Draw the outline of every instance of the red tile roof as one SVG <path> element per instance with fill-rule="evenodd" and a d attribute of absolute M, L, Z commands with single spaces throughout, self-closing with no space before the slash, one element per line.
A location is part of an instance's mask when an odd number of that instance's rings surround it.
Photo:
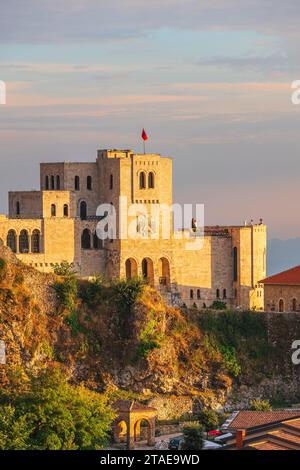
<path fill-rule="evenodd" d="M 277 274 L 266 278 L 258 282 L 265 284 L 280 285 L 300 285 L 300 265 L 295 267 Z"/>
<path fill-rule="evenodd" d="M 285 442 L 295 443 L 300 445 L 300 436 L 298 435 L 293 434 L 290 432 L 289 432 L 283 428 L 284 429 L 274 430 L 276 431 L 271 431 L 267 434 L 272 438 L 272 437 L 278 439 L 279 439 L 284 442 L 287 441 Z"/>
<path fill-rule="evenodd" d="M 232 421 L 228 424 L 227 429 L 233 430 L 242 429 L 247 429 L 274 423 L 280 422 L 294 418 L 300 418 L 300 410 L 277 410 L 273 411 L 239 411 L 234 417 Z"/>
<path fill-rule="evenodd" d="M 284 422 L 284 425 L 290 427 L 288 428 L 293 428 L 299 430 L 300 430 L 300 418 L 298 419 L 294 419 L 288 420 Z"/>
<path fill-rule="evenodd" d="M 262 420 L 261 418 L 259 425 L 257 421 L 255 426 L 247 429 L 244 436 L 242 450 L 300 450 L 300 419 L 298 416 L 297 418 L 284 420 L 280 422 L 272 422 L 268 421 L 266 424 L 261 424 Z M 267 413 L 270 419 L 272 415 L 276 418 L 287 413 L 293 413 L 293 411 L 289 411 L 279 410 L 280 411 L 263 412 L 248 412 L 254 416 L 259 413 L 262 419 Z M 237 435 L 231 438 L 224 448 L 227 450 L 237 450 Z M 243 414 L 246 412 L 240 412 Z"/>
<path fill-rule="evenodd" d="M 290 450 L 289 448 L 279 444 L 274 444 L 276 443 L 266 440 L 264 441 L 257 442 L 250 444 L 248 444 L 246 448 L 245 446 L 245 449 L 248 448 L 252 449 L 265 451 L 268 450 L 274 451 L 279 450 L 279 451 L 286 450 Z"/>

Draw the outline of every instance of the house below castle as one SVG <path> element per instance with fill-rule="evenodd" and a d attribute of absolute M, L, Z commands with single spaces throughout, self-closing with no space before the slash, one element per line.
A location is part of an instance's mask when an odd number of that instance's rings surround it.
<path fill-rule="evenodd" d="M 158 231 L 154 236 L 146 237 L 141 227 L 145 227 L 145 217 L 157 207 L 172 207 L 172 159 L 155 154 L 136 154 L 130 150 L 99 150 L 96 161 L 77 163 L 66 162 L 56 163 L 41 163 L 40 168 L 40 190 L 9 192 L 9 216 L 0 216 L 0 237 L 23 262 L 41 271 L 51 272 L 56 264 L 65 260 L 73 264 L 79 276 L 85 277 L 101 275 L 111 278 L 130 278 L 142 275 L 150 284 L 159 289 L 171 304 L 184 303 L 189 306 L 196 304 L 198 308 L 209 306 L 217 299 L 232 307 L 263 309 L 264 303 L 262 286 L 258 281 L 266 276 L 266 226 L 261 223 L 240 226 L 208 227 L 201 231 L 201 249 L 197 243 L 199 234 L 195 229 L 173 232 L 173 217 L 172 212 L 163 220 L 159 214 L 157 221 Z M 99 214 L 99 206 L 106 204 L 114 209 L 116 216 L 116 232 L 119 233 L 122 224 L 136 227 L 134 237 L 111 236 L 103 240 L 99 238 L 98 225 L 109 213 Z M 171 226 L 170 237 L 164 237 L 161 230 L 163 223 Z M 147 212 L 139 216 L 139 207 Z"/>
<path fill-rule="evenodd" d="M 260 282 L 264 287 L 264 310 L 267 312 L 279 312 L 283 313 L 292 312 L 300 312 L 300 266 L 297 266 L 290 269 L 261 280 Z"/>

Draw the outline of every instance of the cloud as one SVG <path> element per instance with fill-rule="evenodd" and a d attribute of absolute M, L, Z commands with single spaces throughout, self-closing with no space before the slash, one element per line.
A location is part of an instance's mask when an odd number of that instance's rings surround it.
<path fill-rule="evenodd" d="M 258 71 L 264 73 L 268 71 L 281 71 L 286 72 L 289 68 L 289 64 L 286 55 L 280 54 L 274 54 L 267 56 L 262 55 L 260 56 L 254 56 L 234 57 L 218 56 L 202 59 L 197 62 L 197 65 L 201 66 L 216 67 L 227 67 L 231 69 L 242 69 L 244 72 L 249 70 L 252 71 Z"/>
<path fill-rule="evenodd" d="M 240 0 L 184 0 L 166 0 L 162 1 L 152 0 L 115 0 L 111 2 L 104 0 L 26 0 L 11 0 L 7 2 L 2 2 L 0 20 L 0 41 L 5 42 L 52 42 L 56 43 L 62 40 L 67 41 L 123 40 L 137 37 L 150 31 L 165 28 L 187 30 L 253 30 L 275 35 L 287 35 L 291 37 L 300 35 L 298 22 L 300 11 L 300 4 L 294 0 L 287 0 L 283 2 L 279 0 L 243 0 L 242 5 Z"/>

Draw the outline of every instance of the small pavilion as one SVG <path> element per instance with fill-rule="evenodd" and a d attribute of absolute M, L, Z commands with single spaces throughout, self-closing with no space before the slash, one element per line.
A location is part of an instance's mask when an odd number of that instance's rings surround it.
<path fill-rule="evenodd" d="M 113 425 L 114 439 L 116 443 L 124 442 L 125 441 L 127 445 L 127 449 L 134 449 L 136 442 L 140 440 L 141 428 L 141 424 L 144 420 L 147 426 L 147 443 L 150 447 L 155 445 L 155 422 L 157 414 L 157 410 L 156 409 L 139 403 L 133 400 L 119 400 L 114 403 L 113 407 L 117 414 L 116 418 Z"/>

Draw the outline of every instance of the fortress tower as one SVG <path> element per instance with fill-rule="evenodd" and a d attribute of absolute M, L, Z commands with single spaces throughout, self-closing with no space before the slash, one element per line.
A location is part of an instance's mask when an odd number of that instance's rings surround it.
<path fill-rule="evenodd" d="M 231 227 L 205 227 L 202 249 L 186 249 L 186 239 L 177 237 L 173 232 L 171 210 L 163 225 L 161 213 L 153 222 L 153 213 L 158 208 L 172 206 L 172 159 L 155 154 L 136 154 L 131 150 L 98 150 L 96 162 L 73 163 L 69 162 L 55 163 L 44 163 L 40 165 L 40 191 L 9 192 L 9 215 L 0 217 L 0 237 L 22 261 L 44 272 L 51 272 L 55 264 L 65 260 L 73 264 L 79 276 L 85 277 L 101 275 L 111 278 L 143 276 L 152 285 L 159 289 L 170 303 L 196 304 L 200 308 L 207 307 L 217 300 L 223 301 L 234 307 L 263 309 L 263 291 L 257 280 L 266 277 L 266 228 L 263 224 Z M 96 230 L 104 215 L 98 209 L 101 204 L 105 204 L 116 212 L 116 236 L 103 241 L 98 238 Z M 130 227 L 137 231 L 134 238 L 119 236 Z M 163 230 L 167 224 L 171 227 L 170 237 L 163 237 Z M 145 224 L 153 232 L 150 238 L 144 236 Z M 192 231 L 188 236 L 193 237 Z"/>

